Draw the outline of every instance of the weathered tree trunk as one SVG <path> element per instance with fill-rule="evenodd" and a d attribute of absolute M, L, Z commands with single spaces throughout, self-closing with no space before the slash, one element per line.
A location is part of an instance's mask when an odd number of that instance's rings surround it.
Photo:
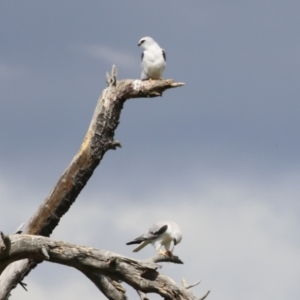
<path fill-rule="evenodd" d="M 133 80 L 116 81 L 116 67 L 113 65 L 112 74 L 107 76 L 108 87 L 103 92 L 99 99 L 87 133 L 81 146 L 78 152 L 55 186 L 50 194 L 44 201 L 32 217 L 23 233 L 35 235 L 49 236 L 58 224 L 60 219 L 68 210 L 86 184 L 103 157 L 107 150 L 114 149 L 121 146 L 119 142 L 114 140 L 114 132 L 118 125 L 121 112 L 124 102 L 130 98 L 153 97 L 161 96 L 164 91 L 170 88 L 178 87 L 184 85 L 183 83 L 177 83 L 172 80 L 151 80 L 147 81 Z M 7 299 L 12 289 L 36 266 L 37 262 L 34 257 L 15 262 L 6 267 L 0 276 L 0 300 Z"/>

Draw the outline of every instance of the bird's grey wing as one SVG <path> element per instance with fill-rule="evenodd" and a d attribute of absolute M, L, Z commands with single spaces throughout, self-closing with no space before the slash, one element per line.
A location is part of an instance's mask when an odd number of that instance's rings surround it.
<path fill-rule="evenodd" d="M 126 245 L 138 244 L 143 242 L 144 241 L 148 241 L 150 242 L 158 237 L 166 231 L 169 225 L 157 226 L 157 224 L 153 224 L 155 225 L 151 228 L 150 228 L 149 232 L 146 233 L 137 238 L 130 242 L 126 243 Z"/>
<path fill-rule="evenodd" d="M 166 61 L 166 54 L 164 50 L 162 50 L 163 58 L 164 56 L 164 61 Z"/>
<path fill-rule="evenodd" d="M 149 241 L 152 242 L 150 241 L 156 238 L 156 236 L 155 235 L 149 232 L 146 233 L 142 235 L 130 242 L 126 243 L 126 245 L 139 244 L 145 241 Z"/>

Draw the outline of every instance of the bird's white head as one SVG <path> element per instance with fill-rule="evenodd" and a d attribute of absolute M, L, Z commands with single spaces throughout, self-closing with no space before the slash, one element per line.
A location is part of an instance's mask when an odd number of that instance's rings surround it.
<path fill-rule="evenodd" d="M 138 44 L 138 46 L 140 46 L 145 49 L 149 48 L 150 46 L 157 45 L 157 44 L 154 40 L 153 38 L 149 37 L 144 37 L 142 38 L 141 38 Z"/>

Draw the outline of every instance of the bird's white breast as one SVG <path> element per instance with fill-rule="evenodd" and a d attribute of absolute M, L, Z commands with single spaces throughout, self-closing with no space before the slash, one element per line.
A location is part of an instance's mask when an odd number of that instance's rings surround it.
<path fill-rule="evenodd" d="M 173 238 L 171 234 L 169 228 L 166 232 L 161 235 L 155 240 L 152 243 L 157 251 L 163 246 L 167 249 L 165 250 L 169 250 L 171 242 L 173 241 Z"/>
<path fill-rule="evenodd" d="M 148 78 L 155 79 L 161 78 L 166 65 L 166 63 L 163 56 L 162 49 L 154 46 L 144 51 L 144 55 L 142 63 L 142 69 L 144 73 Z"/>

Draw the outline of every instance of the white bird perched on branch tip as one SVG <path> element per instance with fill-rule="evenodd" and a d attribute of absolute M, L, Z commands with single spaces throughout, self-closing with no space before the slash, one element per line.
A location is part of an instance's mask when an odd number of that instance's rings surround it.
<path fill-rule="evenodd" d="M 180 229 L 178 225 L 174 222 L 170 221 L 159 221 L 154 224 L 148 231 L 139 237 L 130 242 L 126 243 L 126 245 L 137 244 L 141 244 L 132 251 L 137 252 L 143 248 L 150 243 L 154 246 L 157 252 L 166 256 L 173 256 L 172 252 L 174 248 L 174 246 L 181 242 L 182 238 L 182 234 Z M 162 251 L 161 248 L 163 245 L 166 251 Z M 173 243 L 173 247 L 170 251 L 171 243 Z"/>
<path fill-rule="evenodd" d="M 162 79 L 162 75 L 164 70 L 166 66 L 166 55 L 164 50 L 150 37 L 142 37 L 137 45 L 145 49 L 142 54 L 142 61 L 141 65 L 142 71 L 141 76 L 141 80 L 154 79 Z"/>

